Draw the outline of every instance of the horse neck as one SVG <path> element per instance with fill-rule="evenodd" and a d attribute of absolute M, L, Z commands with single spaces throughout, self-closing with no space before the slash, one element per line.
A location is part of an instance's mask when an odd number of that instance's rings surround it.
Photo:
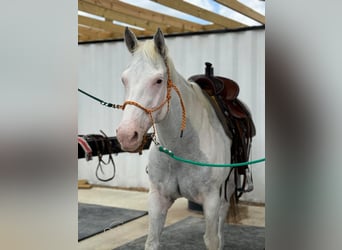
<path fill-rule="evenodd" d="M 194 115 L 194 114 L 187 113 L 187 124 L 184 133 L 183 138 L 180 138 L 182 117 L 182 110 L 181 105 L 180 98 L 174 89 L 172 89 L 171 96 L 170 106 L 169 111 L 167 115 L 164 120 L 157 124 L 158 137 L 161 144 L 171 149 L 174 146 L 192 139 L 193 137 L 193 133 L 195 133 L 192 128 L 191 119 Z M 183 101 L 185 106 L 185 111 L 188 112 L 190 107 L 192 109 L 197 108 L 197 110 L 191 113 L 196 113 L 201 112 L 201 103 L 196 94 L 193 90 L 189 83 L 176 71 L 171 63 L 170 69 L 170 73 L 173 84 L 179 89 Z"/>

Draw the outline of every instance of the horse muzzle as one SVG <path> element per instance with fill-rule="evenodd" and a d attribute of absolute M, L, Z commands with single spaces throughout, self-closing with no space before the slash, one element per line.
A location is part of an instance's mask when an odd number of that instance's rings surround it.
<path fill-rule="evenodd" d="M 136 152 L 141 145 L 142 143 L 144 133 L 143 132 L 133 128 L 131 126 L 127 126 L 123 125 L 119 126 L 117 130 L 116 131 L 117 139 L 120 144 L 121 148 L 123 151 L 132 152 Z"/>

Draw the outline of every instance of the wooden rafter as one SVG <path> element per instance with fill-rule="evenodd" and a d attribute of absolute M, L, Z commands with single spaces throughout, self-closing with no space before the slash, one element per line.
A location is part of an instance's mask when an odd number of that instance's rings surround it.
<path fill-rule="evenodd" d="M 101 21 L 91 18 L 79 15 L 78 18 L 78 23 L 84 26 L 92 27 L 106 31 L 114 33 L 118 33 L 119 32 L 117 27 L 113 24 L 108 21 Z"/>
<path fill-rule="evenodd" d="M 139 7 L 116 0 L 83 0 L 89 3 L 102 7 L 118 12 L 122 13 L 128 16 L 135 17 L 157 24 L 165 28 L 166 27 L 170 29 L 170 27 L 174 27 L 175 31 L 181 32 L 188 31 L 196 31 L 201 30 L 202 26 L 196 23 L 185 20 L 156 12 Z"/>
<path fill-rule="evenodd" d="M 236 29 L 248 27 L 248 26 L 225 16 L 219 15 L 206 9 L 194 5 L 183 0 L 151 0 L 161 5 L 210 22 L 210 24 L 203 25 L 196 22 L 160 13 L 153 10 L 146 9 L 141 7 L 123 2 L 119 0 L 78 0 L 78 9 L 86 13 L 98 16 L 103 17 L 103 21 L 94 17 L 82 14 L 78 16 L 79 31 L 78 38 L 79 41 L 90 41 L 123 38 L 124 31 L 124 27 L 113 21 L 121 22 L 125 24 L 142 28 L 131 28 L 138 37 L 150 36 L 154 34 L 157 28 L 161 28 L 164 34 L 169 34 L 229 29 Z M 214 0 L 219 4 L 223 5 L 236 11 L 247 17 L 251 18 L 265 25 L 265 16 L 242 4 L 236 0 Z"/>
<path fill-rule="evenodd" d="M 245 5 L 241 3 L 236 0 L 214 0 L 217 2 L 238 12 L 254 20 L 263 24 L 265 24 L 265 16 L 257 12 Z"/>
<path fill-rule="evenodd" d="M 216 24 L 218 24 L 224 27 L 225 28 L 239 28 L 246 27 L 246 25 L 241 23 L 217 14 L 209 11 L 200 7 L 194 5 L 183 1 L 181 0 L 171 0 L 173 1 L 165 0 L 151 0 L 153 1 L 169 7 L 186 13 L 205 20 L 210 21 Z"/>
<path fill-rule="evenodd" d="M 91 39 L 89 36 L 84 34 L 80 33 L 80 30 L 78 33 L 78 40 L 81 41 L 87 41 Z"/>
<path fill-rule="evenodd" d="M 84 26 L 92 27 L 103 30 L 109 32 L 111 32 L 116 35 L 121 36 L 124 34 L 124 29 L 126 29 L 122 26 L 113 24 L 112 22 L 107 20 L 105 21 L 96 20 L 96 19 L 83 16 L 78 15 L 78 23 L 83 25 Z M 133 29 L 131 30 L 135 32 L 134 33 L 140 36 L 152 35 L 151 34 L 151 33 L 135 29 Z"/>
<path fill-rule="evenodd" d="M 139 27 L 145 28 L 145 29 L 150 31 L 154 31 L 159 27 L 157 24 L 149 22 L 143 19 L 135 17 L 128 16 L 122 13 L 92 4 L 83 0 L 79 0 L 78 2 L 78 6 L 79 10 L 92 14 L 103 17 L 110 20 L 114 20 L 130 24 Z"/>
<path fill-rule="evenodd" d="M 78 25 L 78 32 L 84 37 L 86 36 L 90 38 L 90 40 L 103 40 L 115 38 L 115 36 L 113 33 L 93 28 L 80 25 Z"/>

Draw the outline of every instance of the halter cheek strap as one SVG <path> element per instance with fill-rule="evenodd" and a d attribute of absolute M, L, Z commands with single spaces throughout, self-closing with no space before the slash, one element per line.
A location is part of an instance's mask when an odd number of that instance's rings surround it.
<path fill-rule="evenodd" d="M 151 108 L 147 108 L 135 101 L 128 100 L 126 101 L 121 105 L 113 105 L 113 108 L 121 109 L 124 110 L 127 105 L 133 105 L 143 110 L 149 117 L 151 121 L 153 129 L 152 138 L 152 139 L 157 145 L 158 143 L 156 140 L 156 134 L 155 136 L 156 131 L 155 124 L 152 113 L 159 110 L 160 109 L 167 103 L 168 107 L 168 112 L 169 110 L 170 103 L 171 97 L 171 90 L 174 89 L 177 94 L 179 98 L 182 110 L 182 121 L 180 131 L 181 131 L 180 136 L 181 137 L 183 136 L 183 132 L 186 127 L 186 112 L 184 103 L 180 92 L 176 85 L 172 82 L 170 75 L 170 71 L 168 66 L 166 63 L 167 69 L 168 80 L 167 83 L 167 94 L 165 100 L 158 105 L 157 107 Z M 140 151 L 140 148 L 137 150 Z M 144 143 L 142 143 L 143 147 Z"/>

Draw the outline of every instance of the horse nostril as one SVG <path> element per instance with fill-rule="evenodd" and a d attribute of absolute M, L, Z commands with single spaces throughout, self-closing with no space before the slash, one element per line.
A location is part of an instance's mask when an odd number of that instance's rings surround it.
<path fill-rule="evenodd" d="M 132 139 L 133 140 L 137 140 L 138 138 L 138 133 L 139 132 L 135 131 L 133 136 Z"/>

